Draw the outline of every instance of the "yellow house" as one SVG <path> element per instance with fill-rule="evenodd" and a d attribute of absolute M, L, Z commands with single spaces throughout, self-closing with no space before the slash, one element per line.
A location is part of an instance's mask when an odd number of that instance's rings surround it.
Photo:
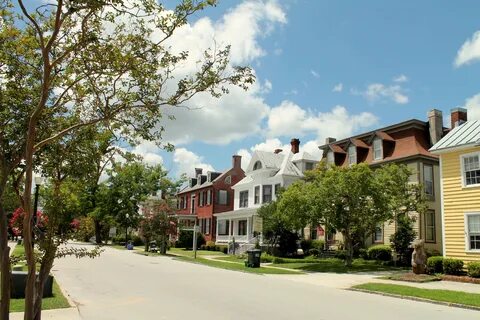
<path fill-rule="evenodd" d="M 452 258 L 463 259 L 466 263 L 480 260 L 480 121 L 467 121 L 462 124 L 459 118 L 458 125 L 432 147 L 429 151 L 440 156 L 441 201 L 442 213 L 443 256 Z"/>

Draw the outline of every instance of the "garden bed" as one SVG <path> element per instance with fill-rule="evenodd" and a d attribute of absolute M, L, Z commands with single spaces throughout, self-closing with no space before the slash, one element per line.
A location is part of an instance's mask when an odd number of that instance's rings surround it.
<path fill-rule="evenodd" d="M 412 272 L 408 273 L 394 274 L 388 276 L 382 277 L 381 278 L 381 279 L 385 279 L 397 281 L 404 281 L 409 282 L 422 283 L 434 281 L 440 281 L 443 279 L 440 277 L 435 275 L 421 274 L 416 274 Z"/>
<path fill-rule="evenodd" d="M 466 275 L 460 276 L 462 275 L 439 275 L 439 277 L 443 280 L 447 281 L 451 281 L 467 283 L 480 284 L 480 278 L 473 278 Z"/>

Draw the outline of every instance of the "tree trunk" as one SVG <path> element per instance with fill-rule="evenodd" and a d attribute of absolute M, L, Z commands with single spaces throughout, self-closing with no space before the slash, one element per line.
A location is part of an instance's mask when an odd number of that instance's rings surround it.
<path fill-rule="evenodd" d="M 94 219 L 95 233 L 96 244 L 101 244 L 102 242 L 102 236 L 101 231 L 102 227 L 100 221 L 96 219 Z"/>
<path fill-rule="evenodd" d="M 9 320 L 9 314 L 11 282 L 11 272 L 10 259 L 9 255 L 10 253 L 10 249 L 8 246 L 8 237 L 7 233 L 8 225 L 6 214 L 3 208 L 3 203 L 1 200 L 2 197 L 0 192 L 0 255 L 1 289 L 0 317 L 0 319 Z"/>
<path fill-rule="evenodd" d="M 349 267 L 352 265 L 353 258 L 353 254 L 352 241 L 351 236 L 347 233 L 344 234 L 345 244 L 346 255 L 345 264 L 348 268 Z"/>
<path fill-rule="evenodd" d="M 149 251 L 150 239 L 150 238 L 145 237 L 145 252 L 148 252 Z"/>
<path fill-rule="evenodd" d="M 36 292 L 34 306 L 34 320 L 41 320 L 41 314 L 43 293 L 43 289 L 48 276 L 49 276 L 54 260 L 57 248 L 56 246 L 51 243 L 45 253 L 40 269 L 38 277 L 36 283 Z"/>

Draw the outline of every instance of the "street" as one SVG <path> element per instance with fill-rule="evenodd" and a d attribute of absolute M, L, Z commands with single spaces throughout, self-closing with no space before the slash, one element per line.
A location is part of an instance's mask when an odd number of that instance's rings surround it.
<path fill-rule="evenodd" d="M 468 320 L 479 319 L 480 312 L 432 304 L 399 299 L 338 289 L 302 281 L 292 281 L 288 277 L 258 275 L 224 270 L 175 260 L 169 257 L 147 257 L 130 252 L 107 247 L 100 257 L 95 259 L 85 259 L 67 258 L 57 260 L 53 272 L 59 283 L 77 305 L 82 319 L 96 320 L 111 319 L 193 319 L 197 320 L 230 319 L 367 319 L 425 319 L 446 320 L 457 319 Z M 307 277 L 310 275 L 299 275 L 296 277 Z"/>

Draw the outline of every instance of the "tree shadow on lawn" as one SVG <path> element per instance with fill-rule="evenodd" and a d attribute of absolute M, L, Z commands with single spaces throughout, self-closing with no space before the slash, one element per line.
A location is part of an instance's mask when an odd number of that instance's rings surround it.
<path fill-rule="evenodd" d="M 351 267 L 345 266 L 344 261 L 337 259 L 325 259 L 321 260 L 318 260 L 318 262 L 312 263 L 296 263 L 274 264 L 275 266 L 300 270 L 308 272 L 342 273 L 359 273 L 366 272 L 405 271 L 406 269 L 402 267 L 397 267 L 383 264 L 382 262 L 359 259 L 354 260 Z"/>

